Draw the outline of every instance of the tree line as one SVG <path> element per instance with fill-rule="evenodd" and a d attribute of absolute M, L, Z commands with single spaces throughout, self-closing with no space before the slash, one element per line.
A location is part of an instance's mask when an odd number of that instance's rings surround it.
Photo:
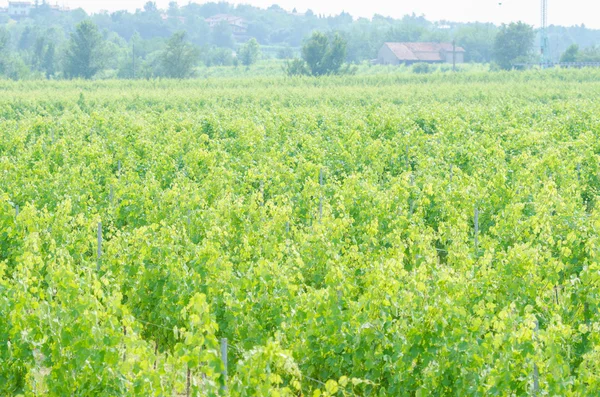
<path fill-rule="evenodd" d="M 223 3 L 190 4 L 180 7 L 173 1 L 166 10 L 159 9 L 154 2 L 147 2 L 143 8 L 133 13 L 122 11 L 88 15 L 81 9 L 58 13 L 43 2 L 27 18 L 16 23 L 8 23 L 6 15 L 0 15 L 0 74 L 15 79 L 31 77 L 62 78 L 88 78 L 95 77 L 140 78 L 165 77 L 183 78 L 191 76 L 196 66 L 250 66 L 262 57 L 286 59 L 286 73 L 318 75 L 353 72 L 350 65 L 374 59 L 383 43 L 389 41 L 453 41 L 466 48 L 466 62 L 493 63 L 499 68 L 510 69 L 514 63 L 536 61 L 537 32 L 530 26 L 520 23 L 500 26 L 478 23 L 431 22 L 421 16 L 411 15 L 398 19 L 376 16 L 369 20 L 362 18 L 355 21 L 347 12 L 334 16 L 319 16 L 310 11 L 303 14 L 287 12 L 277 5 L 263 10 L 252 6 Z M 600 48 L 593 45 L 600 41 L 600 32 L 577 26 L 572 28 L 550 27 L 549 32 L 555 61 L 565 52 L 569 59 L 600 60 Z M 204 18 L 223 13 L 242 17 L 248 26 L 242 38 L 226 22 L 210 28 Z"/>

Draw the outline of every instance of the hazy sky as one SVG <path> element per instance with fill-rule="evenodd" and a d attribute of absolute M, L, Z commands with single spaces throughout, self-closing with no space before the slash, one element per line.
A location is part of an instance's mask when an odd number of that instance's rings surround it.
<path fill-rule="evenodd" d="M 248 0 L 244 1 L 229 1 L 236 4 L 243 3 L 263 7 L 267 7 L 275 3 L 287 9 L 297 8 L 299 12 L 309 8 L 318 14 L 337 14 L 344 10 L 355 16 L 370 17 L 376 13 L 386 16 L 400 17 L 408 13 L 424 14 L 429 20 L 476 21 L 489 21 L 497 23 L 521 20 L 538 27 L 540 23 L 540 0 L 392 0 L 352 0 L 348 1 L 336 0 Z M 569 26 L 584 23 L 587 27 L 600 28 L 600 0 L 549 0 L 549 23 Z M 145 0 L 58 0 L 58 3 L 73 7 L 81 7 L 89 11 L 127 9 L 132 10 L 143 7 Z M 166 7 L 170 0 L 157 0 L 159 7 Z M 180 5 L 186 5 L 190 0 L 179 0 Z M 0 0 L 0 4 L 8 1 Z M 53 4 L 57 0 L 50 0 Z M 193 1 L 200 3 L 204 1 Z"/>

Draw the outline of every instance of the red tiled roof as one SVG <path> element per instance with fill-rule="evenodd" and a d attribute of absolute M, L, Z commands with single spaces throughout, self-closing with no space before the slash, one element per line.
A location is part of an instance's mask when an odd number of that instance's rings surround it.
<path fill-rule="evenodd" d="M 417 43 L 410 43 L 407 42 L 403 43 L 384 43 L 394 54 L 400 61 L 442 61 L 442 51 L 449 52 L 455 51 L 458 52 L 465 52 L 464 48 L 458 46 L 454 49 L 453 43 L 433 43 L 429 42 Z"/>
<path fill-rule="evenodd" d="M 403 43 L 384 43 L 394 54 L 397 58 L 401 60 L 412 61 L 417 61 L 418 59 L 412 51 Z"/>

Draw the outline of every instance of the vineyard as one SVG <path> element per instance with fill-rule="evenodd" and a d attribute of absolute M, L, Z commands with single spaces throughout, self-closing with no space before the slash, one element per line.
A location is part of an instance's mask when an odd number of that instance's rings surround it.
<path fill-rule="evenodd" d="M 564 71 L 305 78 L 271 78 L 119 82 L 0 82 L 0 395 L 51 396 L 421 396 L 600 395 L 600 123 L 600 72 L 568 69 Z"/>

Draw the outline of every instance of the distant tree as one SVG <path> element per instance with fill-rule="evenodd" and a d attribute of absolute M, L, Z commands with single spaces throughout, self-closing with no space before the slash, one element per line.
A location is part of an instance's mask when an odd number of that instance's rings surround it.
<path fill-rule="evenodd" d="M 18 50 L 29 50 L 35 43 L 37 38 L 38 30 L 27 25 L 21 34 L 21 35 L 19 39 L 18 46 Z"/>
<path fill-rule="evenodd" d="M 280 59 L 290 59 L 294 57 L 294 53 L 293 49 L 288 46 L 280 48 L 277 52 L 277 58 Z"/>
<path fill-rule="evenodd" d="M 310 73 L 307 67 L 306 62 L 301 59 L 295 58 L 297 59 L 287 60 L 283 68 L 285 73 L 289 76 L 294 76 L 309 75 Z"/>
<path fill-rule="evenodd" d="M 494 43 L 494 57 L 497 63 L 501 68 L 506 70 L 511 69 L 516 62 L 523 61 L 527 61 L 531 53 L 533 47 L 535 35 L 533 28 L 529 25 L 522 22 L 508 24 L 503 24 L 497 34 Z"/>
<path fill-rule="evenodd" d="M 8 59 L 8 55 L 9 49 L 8 47 L 10 39 L 10 33 L 4 28 L 0 26 L 0 74 L 4 74 L 6 70 Z"/>
<path fill-rule="evenodd" d="M 197 63 L 199 56 L 198 50 L 190 43 L 186 41 L 186 36 L 185 32 L 177 32 L 169 40 L 166 47 L 161 55 L 161 64 L 164 75 L 171 78 L 183 79 L 189 77 L 192 73 L 194 67 Z"/>
<path fill-rule="evenodd" d="M 411 21 L 403 21 L 392 26 L 386 34 L 385 41 L 402 42 L 414 42 L 423 41 L 427 33 L 427 29 Z"/>
<path fill-rule="evenodd" d="M 343 12 L 336 16 L 329 16 L 327 19 L 326 17 L 328 25 L 333 28 L 339 28 L 345 26 L 351 25 L 353 21 L 353 18 L 349 13 Z"/>
<path fill-rule="evenodd" d="M 8 46 L 10 39 L 10 34 L 4 27 L 0 27 L 0 53 L 4 52 L 8 47 Z"/>
<path fill-rule="evenodd" d="M 247 35 L 255 38 L 259 42 L 263 43 L 269 41 L 269 37 L 272 31 L 270 26 L 262 20 L 260 20 L 253 22 L 249 23 L 247 27 Z"/>
<path fill-rule="evenodd" d="M 56 72 L 56 51 L 54 43 L 49 43 L 46 49 L 42 63 L 42 67 L 48 79 L 54 76 Z"/>
<path fill-rule="evenodd" d="M 414 63 L 412 67 L 412 71 L 417 74 L 426 74 L 431 73 L 432 69 L 430 64 L 426 63 Z"/>
<path fill-rule="evenodd" d="M 340 70 L 346 58 L 346 48 L 347 44 L 339 34 L 335 34 L 331 40 L 324 34 L 319 32 L 315 32 L 302 48 L 302 55 L 312 75 L 317 76 L 332 74 L 337 74 Z"/>
<path fill-rule="evenodd" d="M 65 75 L 70 78 L 79 78 L 90 79 L 97 73 L 103 69 L 105 59 L 104 44 L 104 40 L 96 25 L 88 19 L 77 25 L 75 32 L 72 33 L 66 54 L 65 63 Z"/>
<path fill-rule="evenodd" d="M 312 75 L 319 75 L 326 74 L 327 69 L 326 64 L 327 53 L 329 48 L 329 40 L 326 35 L 320 32 L 314 32 L 312 36 L 305 44 L 302 49 L 302 56 Z"/>
<path fill-rule="evenodd" d="M 77 24 L 82 22 L 88 19 L 88 15 L 85 10 L 82 9 L 82 8 L 78 8 L 70 11 L 69 16 L 73 22 Z"/>
<path fill-rule="evenodd" d="M 586 48 L 578 54 L 577 58 L 577 62 L 600 62 L 600 47 L 598 46 L 593 46 Z"/>
<path fill-rule="evenodd" d="M 158 12 L 158 8 L 156 4 L 156 2 L 150 1 L 149 1 L 145 3 L 144 7 L 144 11 L 148 13 L 156 13 Z"/>
<path fill-rule="evenodd" d="M 233 55 L 231 50 L 226 48 L 213 48 L 209 51 L 208 51 L 204 58 L 204 61 L 207 67 L 214 66 L 230 66 L 234 64 L 234 60 Z"/>
<path fill-rule="evenodd" d="M 199 46 L 209 45 L 211 38 L 211 31 L 209 26 L 202 17 L 192 15 L 192 16 L 186 18 L 184 28 L 188 36 L 189 41 Z"/>
<path fill-rule="evenodd" d="M 169 2 L 169 7 L 167 12 L 169 16 L 175 17 L 180 15 L 180 11 L 178 3 L 176 1 L 173 1 Z"/>
<path fill-rule="evenodd" d="M 577 61 L 579 54 L 579 45 L 575 44 L 570 45 L 567 49 L 562 55 L 560 59 L 560 62 L 567 62 L 565 63 L 573 62 L 577 62 Z"/>
<path fill-rule="evenodd" d="M 9 78 L 13 80 L 19 80 L 27 78 L 30 74 L 30 69 L 21 57 L 17 54 L 12 54 L 6 58 L 4 65 L 4 69 L 3 73 Z"/>
<path fill-rule="evenodd" d="M 493 58 L 494 46 L 494 41 L 498 27 L 490 23 L 483 24 L 481 23 L 474 23 L 459 27 L 456 32 L 455 37 L 457 44 L 465 48 L 466 52 L 465 57 L 465 61 L 469 62 L 486 63 L 491 62 Z"/>
<path fill-rule="evenodd" d="M 239 50 L 238 57 L 243 65 L 247 67 L 252 65 L 257 62 L 260 56 L 260 46 L 256 39 L 252 38 Z"/>
<path fill-rule="evenodd" d="M 276 4 L 274 4 L 270 6 L 269 5 L 268 10 L 271 11 L 282 12 L 282 13 L 286 11 L 280 6 Z"/>
<path fill-rule="evenodd" d="M 39 70 L 41 67 L 46 47 L 46 41 L 44 37 L 38 37 L 36 41 L 34 46 L 33 53 L 32 64 L 35 69 Z"/>
<path fill-rule="evenodd" d="M 215 46 L 223 48 L 234 48 L 234 42 L 231 28 L 229 24 L 225 22 L 221 22 L 221 23 L 214 27 L 212 34 L 212 41 Z"/>
<path fill-rule="evenodd" d="M 351 72 L 349 66 L 344 70 L 341 69 L 346 58 L 347 42 L 337 33 L 330 38 L 326 35 L 320 32 L 314 32 L 308 41 L 306 41 L 302 49 L 302 60 L 296 59 L 287 62 L 283 70 L 290 76 L 302 74 L 317 76 L 345 73 Z"/>

